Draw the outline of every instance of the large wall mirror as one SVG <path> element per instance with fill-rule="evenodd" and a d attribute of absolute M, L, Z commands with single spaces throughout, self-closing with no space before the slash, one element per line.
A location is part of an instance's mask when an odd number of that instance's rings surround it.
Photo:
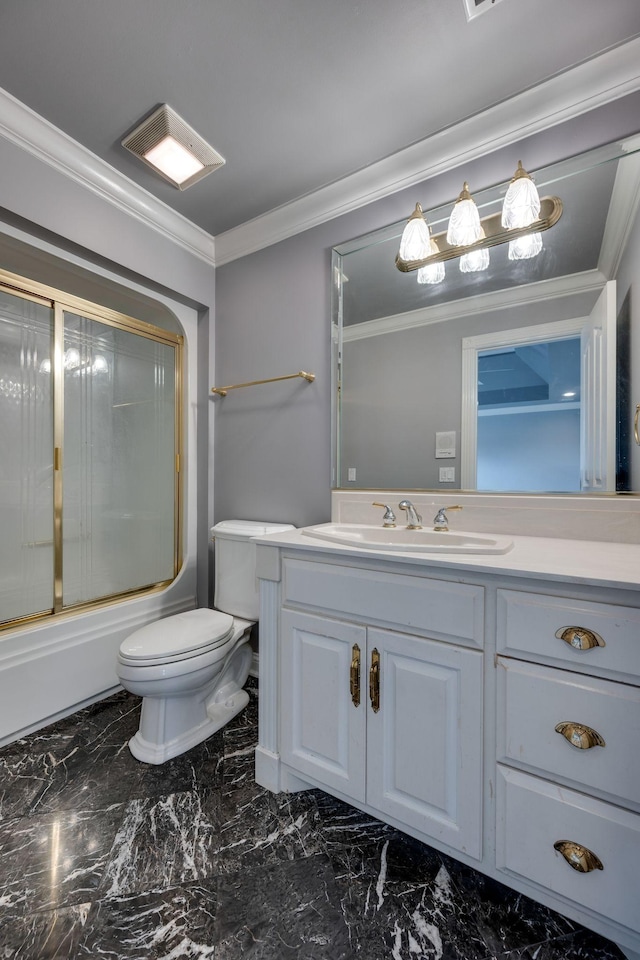
<path fill-rule="evenodd" d="M 405 220 L 341 245 L 333 250 L 333 326 L 335 397 L 334 485 L 344 489 L 521 491 L 559 493 L 640 492 L 640 451 L 638 429 L 640 397 L 640 135 L 596 150 L 531 173 L 541 196 L 555 196 L 562 200 L 562 216 L 542 237 L 542 249 L 536 257 L 510 260 L 508 243 L 491 247 L 489 267 L 480 271 L 462 272 L 459 257 L 445 261 L 445 278 L 439 283 L 417 283 L 417 272 L 401 272 L 394 264 Z M 510 180 L 472 194 L 483 219 L 500 211 Z M 445 232 L 454 199 L 451 203 L 424 213 L 434 235 Z"/>

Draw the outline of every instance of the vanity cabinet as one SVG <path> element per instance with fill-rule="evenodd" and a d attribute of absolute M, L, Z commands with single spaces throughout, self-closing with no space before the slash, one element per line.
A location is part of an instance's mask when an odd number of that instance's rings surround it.
<path fill-rule="evenodd" d="M 496 825 L 496 867 L 507 876 L 517 876 L 559 896 L 558 909 L 563 910 L 569 901 L 592 921 L 595 916 L 622 926 L 629 932 L 640 933 L 638 869 L 640 854 L 640 766 L 637 761 L 640 730 L 640 617 L 638 609 L 517 591 L 498 590 L 497 652 Z"/>
<path fill-rule="evenodd" d="M 322 788 L 499 880 L 618 943 L 629 958 L 640 960 L 640 763 L 640 593 L 636 587 L 618 588 L 569 582 L 559 573 L 547 580 L 516 567 L 513 559 L 462 566 L 309 547 L 287 544 L 258 547 L 261 587 L 260 692 L 260 741 L 256 754 L 256 778 L 272 791 Z"/>
<path fill-rule="evenodd" d="M 281 757 L 290 768 L 353 801 L 477 858 L 481 855 L 482 653 L 451 644 L 379 628 L 283 609 L 281 625 Z"/>

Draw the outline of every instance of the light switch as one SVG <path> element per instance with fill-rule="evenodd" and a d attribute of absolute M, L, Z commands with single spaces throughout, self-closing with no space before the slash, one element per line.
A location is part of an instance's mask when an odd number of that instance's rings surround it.
<path fill-rule="evenodd" d="M 348 470 L 348 482 L 355 482 L 356 480 L 356 468 L 354 467 L 349 467 Z"/>
<path fill-rule="evenodd" d="M 439 467 L 439 481 L 442 483 L 451 483 L 455 482 L 455 467 Z"/>

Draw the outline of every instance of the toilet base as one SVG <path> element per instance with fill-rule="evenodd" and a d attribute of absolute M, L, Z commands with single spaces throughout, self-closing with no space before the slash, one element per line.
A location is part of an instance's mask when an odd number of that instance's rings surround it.
<path fill-rule="evenodd" d="M 234 649 L 220 675 L 212 684 L 207 684 L 202 690 L 185 695 L 163 697 L 147 696 L 143 698 L 139 731 L 129 740 L 129 749 L 135 758 L 146 763 L 159 765 L 185 752 L 205 740 L 224 726 L 247 706 L 250 697 L 243 688 L 248 676 L 253 653 L 247 643 L 242 643 Z"/>

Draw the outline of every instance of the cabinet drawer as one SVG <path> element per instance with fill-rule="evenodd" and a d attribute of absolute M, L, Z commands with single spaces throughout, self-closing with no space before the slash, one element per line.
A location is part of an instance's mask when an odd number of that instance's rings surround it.
<path fill-rule="evenodd" d="M 498 590 L 497 650 L 501 653 L 551 660 L 579 671 L 584 670 L 631 681 L 640 679 L 640 609 L 508 590 Z M 596 634 L 598 645 L 579 650 L 580 637 L 568 635 L 569 643 L 556 635 L 573 627 Z M 582 643 L 594 642 L 587 638 Z"/>
<path fill-rule="evenodd" d="M 640 931 L 640 912 L 638 908 L 638 859 L 640 848 L 640 815 L 555 785 L 542 779 L 504 767 L 498 767 L 497 786 L 497 865 L 499 870 L 518 875 L 574 902 L 588 913 L 600 914 L 635 931 Z M 592 851 L 599 859 L 603 868 L 584 873 L 572 868 L 553 845 L 560 841 L 572 841 Z"/>
<path fill-rule="evenodd" d="M 432 638 L 481 647 L 483 640 L 484 593 L 483 587 L 450 581 L 429 579 L 340 565 L 287 558 L 283 564 L 283 599 L 285 604 L 330 611 L 332 616 L 339 615 L 425 634 Z"/>
<path fill-rule="evenodd" d="M 640 766 L 636 761 L 640 732 L 640 688 L 511 659 L 498 658 L 498 714 L 497 737 L 498 759 L 534 767 L 546 775 L 551 774 L 606 793 L 624 802 L 640 805 Z M 572 724 L 564 731 L 574 739 L 569 741 L 556 727 L 564 723 Z M 581 732 L 576 723 L 591 729 Z"/>

